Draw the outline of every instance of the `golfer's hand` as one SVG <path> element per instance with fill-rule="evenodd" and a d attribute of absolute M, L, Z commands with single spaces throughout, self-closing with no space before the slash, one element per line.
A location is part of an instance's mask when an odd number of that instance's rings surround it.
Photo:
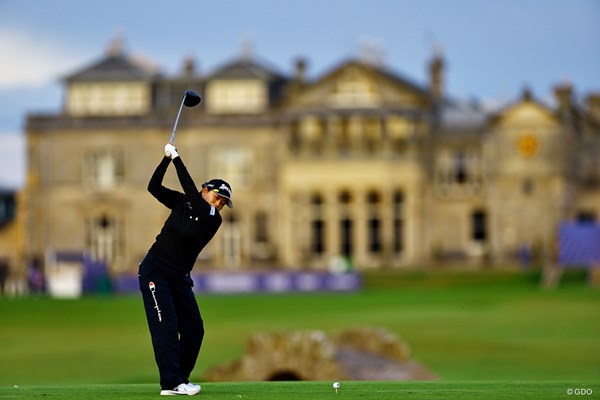
<path fill-rule="evenodd" d="M 166 144 L 164 149 L 165 151 L 165 156 L 171 158 L 172 160 L 180 156 L 178 155 L 177 150 L 172 144 Z"/>

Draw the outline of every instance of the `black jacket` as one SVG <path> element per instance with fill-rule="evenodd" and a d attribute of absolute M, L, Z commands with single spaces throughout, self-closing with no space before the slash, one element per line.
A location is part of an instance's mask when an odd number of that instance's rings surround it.
<path fill-rule="evenodd" d="M 169 157 L 164 157 L 152 175 L 148 187 L 148 191 L 165 206 L 171 209 L 171 213 L 165 222 L 163 227 L 149 251 L 154 256 L 177 271 L 185 274 L 191 271 L 198 256 L 201 251 L 213 237 L 221 225 L 222 219 L 218 210 L 203 199 L 187 170 L 179 156 L 173 160 L 180 183 L 185 193 L 181 193 L 167 188 L 162 185 L 163 179 L 170 161 Z"/>

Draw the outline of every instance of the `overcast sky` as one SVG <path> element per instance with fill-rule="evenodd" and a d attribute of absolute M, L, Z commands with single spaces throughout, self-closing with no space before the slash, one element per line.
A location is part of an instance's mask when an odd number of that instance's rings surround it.
<path fill-rule="evenodd" d="M 581 99 L 591 92 L 600 92 L 600 0 L 253 0 L 174 0 L 157 2 L 134 0 L 0 0 L 0 152 L 0 187 L 19 187 L 23 185 L 25 168 L 23 127 L 26 114 L 30 112 L 56 112 L 61 108 L 63 92 L 61 78 L 101 58 L 111 40 L 120 35 L 124 39 L 128 54 L 146 57 L 168 74 L 178 74 L 184 58 L 193 55 L 201 72 L 207 72 L 240 55 L 242 48 L 250 43 L 254 54 L 268 61 L 283 73 L 291 74 L 293 61 L 298 57 L 307 58 L 310 77 L 317 77 L 347 58 L 359 56 L 364 48 L 376 49 L 387 66 L 418 84 L 427 82 L 427 64 L 436 48 L 442 49 L 446 62 L 445 89 L 448 94 L 457 99 L 477 99 L 486 104 L 497 104 L 516 99 L 527 85 L 541 101 L 552 102 L 552 87 L 567 80 L 573 84 L 576 95 Z"/>

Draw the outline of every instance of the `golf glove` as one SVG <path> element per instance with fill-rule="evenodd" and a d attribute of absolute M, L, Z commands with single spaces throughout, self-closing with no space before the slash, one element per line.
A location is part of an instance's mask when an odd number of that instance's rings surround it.
<path fill-rule="evenodd" d="M 180 155 L 177 153 L 177 149 L 171 144 L 166 144 L 165 147 L 165 155 L 173 160 L 174 159 L 178 157 Z"/>

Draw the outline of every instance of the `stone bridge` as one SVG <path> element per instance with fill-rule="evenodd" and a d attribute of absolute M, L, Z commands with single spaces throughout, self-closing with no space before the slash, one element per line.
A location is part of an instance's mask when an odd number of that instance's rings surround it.
<path fill-rule="evenodd" d="M 438 378 L 423 366 L 410 360 L 410 350 L 409 346 L 387 330 L 380 328 L 352 328 L 329 334 L 319 330 L 301 331 L 282 331 L 271 333 L 258 333 L 251 336 L 248 341 L 245 354 L 234 362 L 218 366 L 208 370 L 203 378 L 208 381 L 238 381 L 313 380 L 321 381 L 332 380 L 433 380 Z"/>

